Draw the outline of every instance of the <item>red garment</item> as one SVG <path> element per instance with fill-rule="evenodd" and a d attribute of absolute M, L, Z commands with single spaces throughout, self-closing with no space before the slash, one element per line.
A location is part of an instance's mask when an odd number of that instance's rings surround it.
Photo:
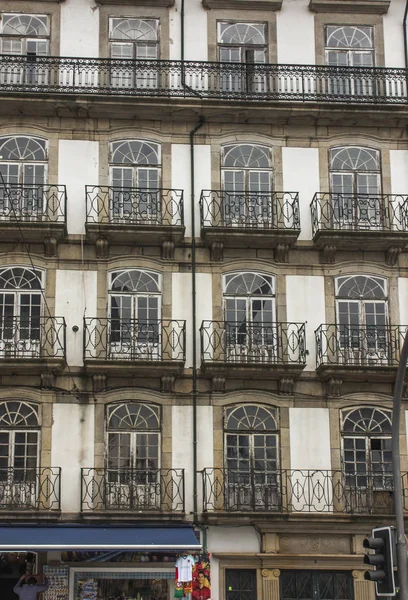
<path fill-rule="evenodd" d="M 197 588 L 193 591 L 192 596 L 192 600 L 209 600 L 211 597 L 211 591 L 208 587 L 204 587 L 202 588 Z"/>

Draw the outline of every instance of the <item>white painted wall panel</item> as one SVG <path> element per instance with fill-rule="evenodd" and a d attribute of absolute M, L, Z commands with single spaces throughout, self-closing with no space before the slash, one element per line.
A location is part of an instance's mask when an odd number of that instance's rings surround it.
<path fill-rule="evenodd" d="M 201 471 L 206 468 L 214 468 L 213 439 L 213 406 L 197 406 L 197 421 L 198 425 L 197 430 L 197 470 Z M 200 474 L 197 479 L 198 495 L 198 513 L 202 512 L 202 478 Z"/>
<path fill-rule="evenodd" d="M 309 0 L 285 0 L 280 11 L 277 12 L 277 32 L 278 64 L 315 64 L 315 45 L 314 22 L 314 14 L 308 10 Z M 295 40 L 301 40 L 301 43 L 294 43 Z"/>
<path fill-rule="evenodd" d="M 402 325 L 408 325 L 408 278 L 403 278 L 399 277 L 398 280 L 398 290 L 399 312 L 399 318 L 398 322 Z"/>
<path fill-rule="evenodd" d="M 190 161 L 190 146 L 187 144 L 172 144 L 172 189 L 184 189 L 184 217 L 186 229 L 186 237 L 191 237 L 191 184 Z M 200 225 L 199 202 L 201 191 L 203 189 L 211 189 L 211 145 L 195 145 L 195 191 L 195 225 L 196 237 L 200 236 Z"/>
<path fill-rule="evenodd" d="M 192 350 L 193 340 L 191 322 L 192 324 L 192 279 L 190 273 L 172 273 L 172 319 L 183 319 L 187 321 L 186 340 L 186 368 L 191 368 L 193 354 Z M 212 319 L 212 275 L 207 273 L 196 273 L 196 313 L 197 335 L 197 352 L 196 354 L 198 365 L 200 360 L 200 342 L 199 331 L 202 321 Z"/>
<path fill-rule="evenodd" d="M 85 234 L 86 207 L 85 185 L 97 185 L 99 180 L 99 142 L 78 140 L 59 140 L 59 149 L 58 180 L 60 184 L 66 185 L 68 198 L 67 205 L 67 228 L 69 234 Z"/>
<path fill-rule="evenodd" d="M 330 435 L 329 418 L 329 409 L 323 408 L 296 408 L 289 408 L 290 451 L 291 465 L 291 469 L 331 469 Z"/>
<path fill-rule="evenodd" d="M 314 194 L 319 191 L 320 186 L 319 175 L 319 157 L 317 148 L 300 148 L 284 147 L 282 150 L 283 172 L 283 187 L 284 191 L 299 192 L 299 198 L 301 229 L 299 240 L 311 240 L 312 236 L 310 207 Z"/>
<path fill-rule="evenodd" d="M 193 406 L 172 406 L 172 423 L 173 431 L 178 431 L 177 435 L 172 435 L 172 467 L 175 469 L 185 469 L 185 509 L 187 514 L 193 511 L 193 450 Z"/>
<path fill-rule="evenodd" d="M 234 527 L 210 526 L 208 529 L 208 549 L 210 553 L 221 552 L 243 553 L 260 552 L 260 540 L 259 535 L 252 526 L 244 527 Z"/>
<path fill-rule="evenodd" d="M 86 467 L 93 467 L 94 463 L 94 405 L 65 404 L 53 404 L 53 417 L 51 459 L 51 465 L 61 467 L 61 512 L 78 512 L 80 508 L 80 469 Z"/>
<path fill-rule="evenodd" d="M 321 324 L 325 323 L 325 309 L 324 276 L 286 276 L 286 283 L 287 313 L 287 322 L 293 322 L 306 323 L 306 347 L 309 352 L 307 359 L 306 370 L 313 370 L 316 368 L 315 351 L 315 331 Z"/>
<path fill-rule="evenodd" d="M 57 270 L 56 275 L 56 289 L 55 310 L 56 316 L 61 316 L 65 318 L 67 328 L 66 333 L 66 343 L 67 361 L 70 366 L 83 366 L 83 317 L 96 317 L 97 301 L 97 271 L 69 270 Z M 79 330 L 76 333 L 72 331 L 72 326 L 78 326 Z"/>
<path fill-rule="evenodd" d="M 391 192 L 394 194 L 408 194 L 408 150 L 390 150 L 391 187 Z"/>
<path fill-rule="evenodd" d="M 383 17 L 384 29 L 384 40 L 385 62 L 385 67 L 396 68 L 405 68 L 404 48 L 403 37 L 403 22 L 405 6 L 405 0 L 392 0 L 388 13 Z"/>
<path fill-rule="evenodd" d="M 65 0 L 61 5 L 61 21 L 60 52 L 60 56 L 91 57 L 95 58 L 99 56 L 99 12 L 93 0 Z"/>

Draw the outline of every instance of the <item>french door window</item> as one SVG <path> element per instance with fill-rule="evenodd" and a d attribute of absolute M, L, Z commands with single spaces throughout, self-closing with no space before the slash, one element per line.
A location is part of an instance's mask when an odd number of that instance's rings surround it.
<path fill-rule="evenodd" d="M 159 469 L 160 465 L 160 418 L 159 409 L 153 406 L 139 403 L 126 403 L 108 407 L 107 420 L 107 480 L 106 501 L 110 508 L 160 508 L 160 493 L 159 489 L 160 481 Z"/>
<path fill-rule="evenodd" d="M 146 61 L 159 59 L 159 21 L 154 19 L 122 18 L 110 18 L 110 52 L 111 58 L 119 62 L 111 67 L 111 86 L 121 88 L 154 89 L 158 87 L 158 78 L 157 67 L 146 65 Z M 126 61 L 134 61 L 127 64 Z"/>
<path fill-rule="evenodd" d="M 161 153 L 159 144 L 135 140 L 112 142 L 110 150 L 110 173 L 112 189 L 110 200 L 111 210 L 111 219 L 116 221 L 160 224 L 162 216 L 161 196 L 159 191 L 161 172 Z"/>
<path fill-rule="evenodd" d="M 257 600 L 256 570 L 252 569 L 226 569 L 225 573 L 226 593 L 226 600 Z"/>
<path fill-rule="evenodd" d="M 283 600 L 353 600 L 354 596 L 353 591 L 353 580 L 351 572 L 341 571 L 322 571 L 282 570 L 280 578 L 281 592 L 280 598 Z"/>
<path fill-rule="evenodd" d="M 245 405 L 227 409 L 225 422 L 226 476 L 228 491 L 226 498 L 229 508 L 235 510 L 252 510 L 279 509 L 279 484 L 278 467 L 279 445 L 278 416 L 276 408 L 254 405 Z"/>
<path fill-rule="evenodd" d="M 273 216 L 271 202 L 272 180 L 272 167 L 271 152 L 269 148 L 262 146 L 250 144 L 224 146 L 222 150 L 222 174 L 223 196 L 224 200 L 223 207 L 225 225 L 252 227 L 260 227 L 272 224 Z"/>
<path fill-rule="evenodd" d="M 339 346 L 344 360 L 350 364 L 358 364 L 372 361 L 380 363 L 387 360 L 389 351 L 387 335 L 388 308 L 386 280 L 376 277 L 358 275 L 352 276 L 338 277 L 335 281 L 337 318 L 339 337 Z"/>
<path fill-rule="evenodd" d="M 221 90 L 225 92 L 242 92 L 249 91 L 262 93 L 266 91 L 266 79 L 264 74 L 256 68 L 257 64 L 267 63 L 267 28 L 265 23 L 239 23 L 218 22 L 218 41 L 219 63 L 234 63 L 241 66 L 236 68 L 226 66 L 221 68 Z"/>
<path fill-rule="evenodd" d="M 116 358 L 122 358 L 146 360 L 152 360 L 161 358 L 161 326 L 159 321 L 161 312 L 161 279 L 159 274 L 150 271 L 131 270 L 111 272 L 110 277 L 110 352 Z"/>
<path fill-rule="evenodd" d="M 358 147 L 341 147 L 331 149 L 329 157 L 330 171 L 330 185 L 333 201 L 334 226 L 355 229 L 368 229 L 381 226 L 384 213 L 382 209 L 381 192 L 380 153 L 376 150 Z"/>

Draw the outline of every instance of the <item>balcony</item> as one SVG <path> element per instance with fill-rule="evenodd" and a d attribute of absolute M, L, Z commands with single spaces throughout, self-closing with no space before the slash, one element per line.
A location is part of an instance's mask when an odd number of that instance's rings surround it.
<path fill-rule="evenodd" d="M 60 511 L 61 484 L 61 469 L 57 467 L 37 468 L 0 468 L 0 511 Z"/>
<path fill-rule="evenodd" d="M 42 184 L 38 185 L 24 185 L 8 183 L 0 186 L 0 231 L 3 242 L 20 242 L 22 237 L 29 243 L 43 243 L 47 237 L 55 238 L 57 242 L 64 238 L 66 234 L 66 211 L 67 197 L 65 185 Z"/>
<path fill-rule="evenodd" d="M 84 323 L 84 361 L 89 372 L 100 372 L 117 375 L 124 374 L 135 376 L 160 376 L 164 374 L 177 374 L 182 370 L 185 360 L 186 334 L 186 322 L 179 320 L 156 320 L 142 321 L 137 319 L 121 320 L 110 318 L 85 318 Z"/>
<path fill-rule="evenodd" d="M 63 317 L 22 317 L 3 317 L 0 321 L 0 371 L 3 375 L 12 373 L 29 374 L 38 374 L 39 366 L 43 366 L 49 371 L 59 371 L 65 363 L 65 349 L 66 325 Z"/>
<path fill-rule="evenodd" d="M 201 361 L 203 371 L 211 375 L 216 375 L 224 377 L 246 377 L 279 379 L 283 377 L 297 377 L 305 367 L 306 356 L 305 337 L 305 325 L 301 323 L 274 323 L 270 324 L 215 321 L 203 321 L 200 329 L 201 347 Z"/>
<path fill-rule="evenodd" d="M 325 379 L 335 376 L 343 376 L 356 381 L 376 380 L 383 381 L 394 381 L 407 326 L 398 325 L 394 326 L 383 325 L 370 327 L 347 325 L 323 324 L 315 332 L 317 373 Z"/>
<path fill-rule="evenodd" d="M 88 237 L 93 241 L 103 236 L 111 244 L 119 244 L 160 245 L 166 242 L 178 242 L 184 237 L 183 191 L 171 189 L 153 189 L 129 188 L 110 186 L 86 186 L 86 199 L 87 207 L 86 228 Z"/>
<path fill-rule="evenodd" d="M 358 250 L 390 251 L 394 248 L 401 249 L 408 244 L 408 196 L 392 195 L 321 193 L 316 193 L 311 204 L 312 226 L 314 243 L 319 247 L 333 246 L 337 249 Z"/>
<path fill-rule="evenodd" d="M 150 513 L 154 517 L 164 513 L 169 519 L 173 514 L 177 517 L 185 513 L 185 492 L 184 469 L 151 469 L 147 470 L 129 469 L 109 469 L 81 468 L 81 512 L 87 516 L 98 516 L 97 512 L 103 517 L 107 512 L 114 513 L 132 513 L 133 518 L 137 516 L 143 519 Z"/>
<path fill-rule="evenodd" d="M 210 246 L 214 243 L 221 243 L 225 247 L 276 248 L 280 246 L 289 247 L 295 243 L 300 232 L 299 199 L 297 192 L 273 192 L 266 194 L 259 192 L 232 192 L 217 190 L 203 190 L 200 199 L 201 231 L 202 237 Z"/>
<path fill-rule="evenodd" d="M 393 510 L 393 479 L 391 474 L 375 473 L 347 473 L 343 471 L 317 470 L 278 470 L 268 473 L 257 471 L 245 472 L 229 469 L 206 468 L 202 471 L 203 511 L 208 518 L 219 516 L 224 513 L 324 513 L 331 514 L 335 513 L 367 515 L 378 514 L 391 514 Z M 408 491 L 406 472 L 403 476 L 404 509 L 408 511 L 408 505 L 406 495 Z"/>

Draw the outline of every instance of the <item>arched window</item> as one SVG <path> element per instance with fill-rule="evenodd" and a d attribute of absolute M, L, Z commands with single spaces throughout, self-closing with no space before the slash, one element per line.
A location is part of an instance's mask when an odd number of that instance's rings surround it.
<path fill-rule="evenodd" d="M 161 351 L 161 328 L 159 320 L 161 313 L 161 275 L 152 271 L 133 269 L 110 272 L 109 278 L 109 290 L 111 329 L 111 350 L 117 358 L 140 359 L 149 359 L 158 358 Z"/>
<path fill-rule="evenodd" d="M 22 14 L 12 13 L 3 13 L 0 23 L 0 52 L 4 54 L 19 55 L 26 55 L 31 57 L 42 56 L 47 56 L 49 51 L 49 38 L 50 34 L 49 17 L 45 15 Z"/>
<path fill-rule="evenodd" d="M 159 474 L 160 462 L 160 412 L 158 406 L 134 402 L 127 402 L 108 406 L 106 419 L 107 439 L 107 453 L 106 457 L 108 492 L 106 500 L 109 508 L 154 508 L 160 505 L 160 478 Z"/>
<path fill-rule="evenodd" d="M 386 328 L 388 317 L 387 282 L 384 278 L 365 275 L 338 276 L 335 280 L 337 322 L 339 326 L 341 348 L 346 351 L 348 360 L 352 364 L 354 360 L 359 363 L 363 360 L 387 359 L 387 332 Z"/>
<path fill-rule="evenodd" d="M 392 467 L 391 434 L 392 425 L 391 418 L 392 414 L 390 410 L 369 406 L 345 409 L 341 413 L 341 427 L 343 442 L 343 466 L 347 484 L 356 488 L 392 489 Z"/>
<path fill-rule="evenodd" d="M 326 64 L 335 66 L 374 67 L 374 36 L 373 27 L 367 26 L 342 26 L 330 25 L 325 28 L 326 46 Z"/>
<path fill-rule="evenodd" d="M 270 353 L 274 351 L 276 343 L 276 332 L 274 327 L 275 319 L 275 300 L 274 277 L 254 272 L 243 272 L 225 275 L 223 279 L 227 356 L 229 360 L 258 360 L 270 358 Z"/>
<path fill-rule="evenodd" d="M 41 138 L 30 136 L 22 136 L 9 136 L 0 138 L 0 171 L 6 183 L 11 184 L 18 184 L 27 186 L 34 185 L 40 185 L 46 182 L 47 156 L 47 141 Z"/>
<path fill-rule="evenodd" d="M 7 267 L 0 270 L 0 353 L 4 356 L 20 355 L 29 356 L 37 356 L 40 337 L 40 320 L 42 308 L 43 272 L 24 267 Z"/>
<path fill-rule="evenodd" d="M 222 181 L 225 199 L 224 206 L 225 220 L 230 224 L 258 225 L 271 220 L 271 193 L 273 185 L 272 180 L 272 160 L 270 147 L 252 144 L 235 144 L 222 147 L 221 164 Z"/>
<path fill-rule="evenodd" d="M 278 506 L 279 430 L 278 412 L 276 408 L 249 403 L 243 405 L 227 408 L 225 414 L 225 458 L 226 478 L 228 482 L 228 498 L 229 508 L 237 510 L 244 508 L 261 510 Z"/>

